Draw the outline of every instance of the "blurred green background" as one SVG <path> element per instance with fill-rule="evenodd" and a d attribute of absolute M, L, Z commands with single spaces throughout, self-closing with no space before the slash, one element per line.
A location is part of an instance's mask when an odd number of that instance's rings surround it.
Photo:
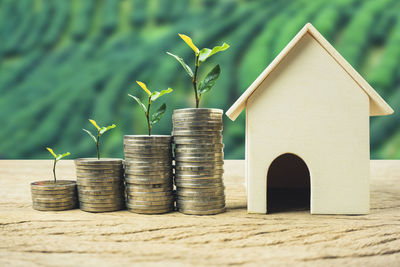
<path fill-rule="evenodd" d="M 400 1 L 396 0 L 299 0 L 293 1 L 205 0 L 0 0 L 0 158 L 50 158 L 44 146 L 51 146 L 57 153 L 70 151 L 73 157 L 95 156 L 95 146 L 82 128 L 94 129 L 86 119 L 93 118 L 101 125 L 116 123 L 118 127 L 104 135 L 102 146 L 102 157 L 123 157 L 123 134 L 142 134 L 146 132 L 144 116 L 136 103 L 128 97 L 128 93 L 145 96 L 135 81 L 144 81 L 152 91 L 172 87 L 175 92 L 163 98 L 168 104 L 166 115 L 153 129 L 153 134 L 169 134 L 171 130 L 171 115 L 174 108 L 194 107 L 194 98 L 189 78 L 178 63 L 164 52 L 169 51 L 183 57 L 188 63 L 193 64 L 193 53 L 176 33 L 183 33 L 191 36 L 198 47 L 212 47 L 224 41 L 231 45 L 230 49 L 215 56 L 206 62 L 203 71 L 207 71 L 217 63 L 221 64 L 222 73 L 214 88 L 201 101 L 201 106 L 228 109 L 233 103 L 301 28 L 307 22 L 311 22 L 390 104 L 397 111 L 400 106 Z M 400 158 L 400 111 L 391 116 L 371 118 L 371 158 Z M 234 123 L 224 116 L 224 131 L 225 155 L 227 159 L 244 158 L 244 134 L 245 118 L 243 113 Z"/>

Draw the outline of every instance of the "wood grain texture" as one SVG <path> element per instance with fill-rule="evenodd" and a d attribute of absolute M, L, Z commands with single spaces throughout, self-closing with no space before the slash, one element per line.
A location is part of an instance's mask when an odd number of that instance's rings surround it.
<path fill-rule="evenodd" d="M 400 161 L 371 161 L 371 214 L 364 216 L 341 216 L 311 215 L 305 211 L 289 212 L 264 215 L 247 214 L 244 181 L 244 161 L 226 161 L 224 182 L 225 180 L 228 209 L 226 213 L 214 216 L 188 216 L 176 212 L 163 215 L 139 215 L 126 211 L 98 214 L 87 213 L 79 210 L 56 212 L 41 212 L 31 209 L 29 182 L 51 178 L 51 161 L 19 161 L 0 161 L 0 178 L 2 182 L 0 189 L 0 265 L 65 266 L 103 266 L 127 264 L 144 266 L 149 265 L 170 266 L 211 265 L 261 265 L 282 266 L 295 264 L 299 266 L 306 265 L 399 266 L 400 260 Z M 73 161 L 60 161 L 58 168 L 58 176 L 64 179 L 75 178 Z"/>

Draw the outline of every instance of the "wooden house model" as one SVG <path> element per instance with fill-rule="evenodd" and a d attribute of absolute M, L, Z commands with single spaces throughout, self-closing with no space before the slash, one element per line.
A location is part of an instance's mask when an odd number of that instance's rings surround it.
<path fill-rule="evenodd" d="M 246 107 L 246 175 L 248 206 L 248 213 L 269 213 L 273 208 L 272 201 L 288 202 L 302 195 L 308 190 L 309 194 L 307 200 L 312 214 L 365 214 L 369 212 L 369 178 L 370 162 L 369 139 L 369 116 L 379 116 L 392 114 L 393 110 L 377 93 L 312 25 L 307 23 L 232 106 L 225 114 L 234 121 Z M 285 193 L 285 197 L 278 197 Z"/>

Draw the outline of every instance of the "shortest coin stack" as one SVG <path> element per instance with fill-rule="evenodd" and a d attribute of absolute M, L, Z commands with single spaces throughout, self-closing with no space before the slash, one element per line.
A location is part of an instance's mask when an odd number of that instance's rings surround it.
<path fill-rule="evenodd" d="M 56 182 L 52 181 L 42 181 L 31 183 L 31 189 L 33 205 L 33 208 L 40 211 L 58 211 L 72 209 L 77 207 L 76 185 L 75 181 L 60 180 Z"/>
<path fill-rule="evenodd" d="M 224 171 L 223 167 L 224 159 L 222 137 L 223 124 L 222 119 L 223 111 L 219 109 L 198 109 L 183 109 L 175 110 L 173 116 L 173 132 L 175 148 L 175 184 L 177 188 L 177 207 L 179 211 L 185 214 L 198 215 L 208 215 L 217 214 L 225 211 L 225 199 L 223 179 L 222 179 Z"/>
<path fill-rule="evenodd" d="M 116 211 L 122 209 L 124 204 L 123 187 L 123 164 L 122 159 L 76 159 L 75 162 L 78 188 L 80 207 L 81 210 L 92 212 L 105 212 Z"/>
<path fill-rule="evenodd" d="M 174 202 L 172 172 L 172 159 L 171 136 L 165 136 L 155 135 L 151 136 L 135 135 L 126 135 L 124 139 L 125 165 L 125 174 L 126 204 L 129 211 L 144 214 L 158 214 L 170 212 L 174 209 Z"/>

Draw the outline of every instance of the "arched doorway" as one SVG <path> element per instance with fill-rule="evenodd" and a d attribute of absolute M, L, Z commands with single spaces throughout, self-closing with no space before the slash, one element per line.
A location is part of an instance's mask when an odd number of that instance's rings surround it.
<path fill-rule="evenodd" d="M 305 162 L 295 154 L 287 153 L 279 156 L 272 162 L 268 170 L 267 177 L 267 213 L 298 210 L 310 210 L 310 172 Z"/>

